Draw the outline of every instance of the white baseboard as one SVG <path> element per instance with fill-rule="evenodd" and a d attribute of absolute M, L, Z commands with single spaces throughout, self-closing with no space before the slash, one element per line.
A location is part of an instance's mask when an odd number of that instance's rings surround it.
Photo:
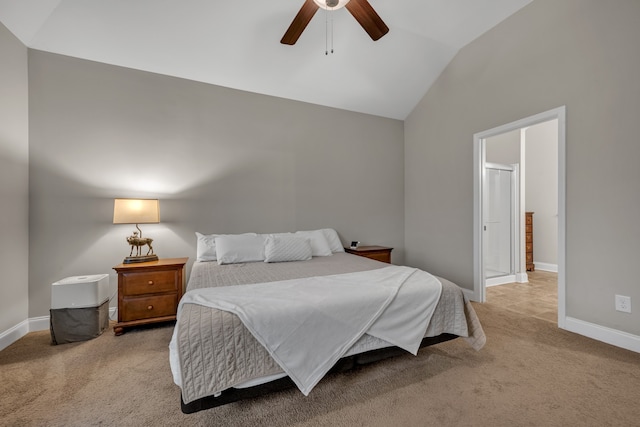
<path fill-rule="evenodd" d="M 516 282 L 516 276 L 514 275 L 506 275 L 508 276 L 503 276 L 491 278 L 486 278 L 485 283 L 486 287 L 496 286 Z"/>
<path fill-rule="evenodd" d="M 538 270 L 546 271 L 551 272 L 558 272 L 558 265 L 554 264 L 539 262 L 534 261 L 535 269 Z"/>
<path fill-rule="evenodd" d="M 584 321 L 566 316 L 564 329 L 606 343 L 635 352 L 640 353 L 640 336 L 631 334 L 621 331 Z"/>
<path fill-rule="evenodd" d="M 50 316 L 42 316 L 38 317 L 30 318 L 21 322 L 17 325 L 0 334 L 0 351 L 1 351 L 23 337 L 30 332 L 41 331 L 50 329 Z M 117 307 L 109 307 L 109 316 L 110 320 L 115 320 L 117 317 Z"/>
<path fill-rule="evenodd" d="M 468 300 L 473 301 L 477 301 L 476 297 L 475 299 L 475 294 L 473 290 L 471 290 L 464 288 L 460 288 L 465 296 L 466 296 Z"/>
<path fill-rule="evenodd" d="M 12 344 L 16 341 L 21 338 L 29 332 L 29 321 L 28 319 L 21 322 L 13 327 L 2 333 L 0 333 L 0 351 L 4 349 Z"/>
<path fill-rule="evenodd" d="M 517 273 L 516 276 L 516 282 L 519 283 L 528 283 L 528 276 L 526 272 L 522 272 L 524 273 Z"/>
<path fill-rule="evenodd" d="M 39 331 L 46 330 L 50 329 L 50 316 L 40 316 L 42 317 L 29 318 L 29 332 Z"/>

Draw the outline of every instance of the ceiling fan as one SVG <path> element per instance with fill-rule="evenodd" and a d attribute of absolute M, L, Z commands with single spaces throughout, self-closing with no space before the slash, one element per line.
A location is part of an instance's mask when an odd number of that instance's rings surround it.
<path fill-rule="evenodd" d="M 294 45 L 308 24 L 319 8 L 330 10 L 334 10 L 345 7 L 375 42 L 383 36 L 388 33 L 389 29 L 367 0 L 305 0 L 305 2 L 287 30 L 281 40 L 281 44 Z"/>

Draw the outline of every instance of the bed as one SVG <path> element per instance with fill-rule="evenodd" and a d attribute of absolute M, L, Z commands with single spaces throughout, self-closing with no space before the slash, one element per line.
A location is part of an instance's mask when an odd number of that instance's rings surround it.
<path fill-rule="evenodd" d="M 295 385 L 276 360 L 277 356 L 258 341 L 237 313 L 190 302 L 184 297 L 178 309 L 178 317 L 170 347 L 170 360 L 174 381 L 181 389 L 181 408 L 184 413 L 191 413 Z M 377 274 L 393 267 L 381 262 L 335 250 L 327 255 L 308 257 L 301 261 L 279 262 L 232 262 L 225 264 L 210 261 L 198 261 L 194 263 L 189 280 L 185 297 L 214 288 L 229 290 L 229 286 L 261 284 L 257 286 L 326 277 L 357 277 L 361 274 Z M 477 351 L 484 345 L 486 338 L 475 312 L 459 287 L 444 278 L 436 278 L 441 285 L 441 291 L 435 302 L 420 346 L 430 345 L 462 336 Z M 332 370 L 349 369 L 356 365 L 405 352 L 387 341 L 365 333 L 341 357 Z"/>

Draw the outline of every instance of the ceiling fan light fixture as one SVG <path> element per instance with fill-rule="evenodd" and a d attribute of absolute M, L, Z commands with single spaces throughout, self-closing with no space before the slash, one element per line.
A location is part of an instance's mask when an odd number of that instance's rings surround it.
<path fill-rule="evenodd" d="M 322 8 L 326 10 L 336 10 L 344 7 L 351 0 L 313 0 L 318 6 L 318 7 Z"/>
<path fill-rule="evenodd" d="M 281 40 L 281 44 L 294 45 L 304 30 L 319 8 L 321 8 L 327 11 L 325 17 L 327 28 L 331 25 L 333 28 L 333 14 L 328 12 L 345 7 L 361 26 L 374 42 L 389 32 L 389 29 L 367 0 L 304 0 L 303 5 L 291 23 Z M 333 39 L 333 30 L 331 29 L 331 39 Z M 331 22 L 329 22 L 329 14 L 331 17 Z M 327 30 L 327 40 L 329 32 Z"/>

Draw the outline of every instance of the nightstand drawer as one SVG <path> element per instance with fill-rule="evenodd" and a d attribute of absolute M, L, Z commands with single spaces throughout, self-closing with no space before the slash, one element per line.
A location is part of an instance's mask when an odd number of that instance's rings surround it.
<path fill-rule="evenodd" d="M 124 310 L 122 321 L 127 321 L 167 316 L 175 315 L 178 302 L 177 294 L 166 295 L 134 298 L 125 298 L 122 302 Z"/>
<path fill-rule="evenodd" d="M 177 285 L 179 281 L 177 276 L 178 270 L 170 270 L 168 271 L 156 271 L 129 273 L 123 273 L 123 292 L 125 296 L 129 296 L 149 294 L 165 292 L 169 292 L 177 289 Z"/>
<path fill-rule="evenodd" d="M 387 263 L 390 263 L 390 253 L 388 252 L 376 252 L 374 253 L 370 253 L 366 255 L 366 257 L 375 260 Z"/>

